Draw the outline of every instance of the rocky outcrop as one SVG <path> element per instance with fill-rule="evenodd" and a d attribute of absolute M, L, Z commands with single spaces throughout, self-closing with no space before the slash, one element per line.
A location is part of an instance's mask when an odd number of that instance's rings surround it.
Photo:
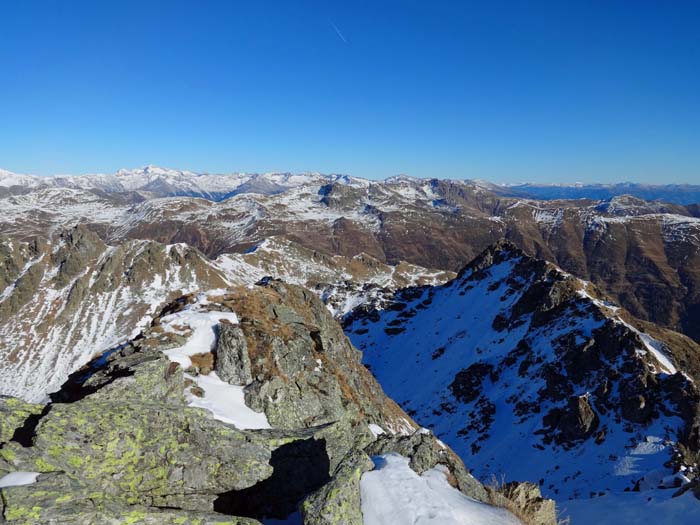
<path fill-rule="evenodd" d="M 374 465 L 370 458 L 363 452 L 355 450 L 348 454 L 340 463 L 336 469 L 331 480 L 318 490 L 307 497 L 301 507 L 304 525 L 363 525 L 363 521 L 361 509 L 360 482 L 362 474 L 373 469 Z"/>
<path fill-rule="evenodd" d="M 256 287 L 180 298 L 167 306 L 147 330 L 124 345 L 102 355 L 72 374 L 47 405 L 31 405 L 12 398 L 0 398 L 0 475 L 12 472 L 38 473 L 36 483 L 0 488 L 1 521 L 9 524 L 166 523 L 223 523 L 251 525 L 265 518 L 284 519 L 300 508 L 305 524 L 362 524 L 359 484 L 362 473 L 374 468 L 369 455 L 397 452 L 411 458 L 411 464 L 419 473 L 439 464 L 447 466 L 454 484 L 465 493 L 485 501 L 485 491 L 453 453 L 428 433 L 421 431 L 395 403 L 387 398 L 322 302 L 308 290 L 276 281 L 267 281 Z M 263 411 L 272 429 L 245 429 L 223 421 L 217 411 L 193 407 L 194 383 L 203 376 L 243 388 L 248 407 Z M 180 350 L 204 333 L 195 323 L 215 312 L 238 321 L 218 321 L 213 346 L 190 349 L 192 367 L 170 359 L 168 352 Z M 407 435 L 383 434 L 376 442 L 370 424 Z M 198 384 L 201 396 L 209 395 L 207 382 Z"/>
<path fill-rule="evenodd" d="M 556 442 L 562 446 L 569 447 L 575 445 L 578 441 L 583 440 L 591 436 L 598 427 L 599 423 L 599 419 L 595 411 L 589 402 L 589 396 L 585 395 L 583 396 L 576 396 L 570 399 L 566 407 L 562 409 L 552 409 L 543 419 L 543 423 L 551 428 L 550 432 Z M 604 433 L 599 437 L 604 440 Z"/>
<path fill-rule="evenodd" d="M 218 335 L 216 347 L 214 351 L 215 357 L 215 370 L 221 379 L 233 385 L 250 385 L 253 381 L 250 362 L 245 335 L 241 329 L 228 323 L 221 323 L 218 328 Z"/>
<path fill-rule="evenodd" d="M 86 485 L 61 472 L 53 472 L 39 475 L 35 484 L 2 489 L 2 495 L 0 523 L 16 524 L 57 525 L 93 525 L 97 524 L 120 525 L 135 524 L 156 525 L 261 525 L 258 520 L 242 517 L 227 516 L 220 513 L 161 508 L 136 504 L 128 504 L 118 499 L 94 490 L 90 485 Z"/>
<path fill-rule="evenodd" d="M 325 431 L 333 469 L 352 447 L 362 447 L 372 438 L 366 424 L 377 422 L 399 431 L 413 431 L 416 427 L 397 405 L 385 396 L 377 382 L 361 363 L 360 354 L 352 347 L 340 327 L 319 299 L 308 290 L 273 280 L 266 280 L 261 285 L 242 293 L 223 295 L 216 299 L 221 307 L 236 312 L 240 323 L 236 326 L 219 325 L 219 338 L 215 350 L 215 370 L 223 372 L 229 383 L 244 386 L 246 403 L 255 410 L 264 412 L 273 426 L 279 428 L 301 428 L 335 423 Z"/>
<path fill-rule="evenodd" d="M 39 404 L 33 404 L 27 403 L 17 398 L 4 396 L 0 396 L 0 443 L 10 441 L 26 422 L 39 417 L 43 410 L 43 406 Z"/>

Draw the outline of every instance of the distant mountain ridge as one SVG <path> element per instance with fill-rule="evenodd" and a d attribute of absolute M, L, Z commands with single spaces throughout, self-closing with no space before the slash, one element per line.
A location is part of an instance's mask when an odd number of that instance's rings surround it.
<path fill-rule="evenodd" d="M 195 196 L 215 201 L 219 201 L 240 193 L 276 194 L 298 186 L 313 182 L 342 183 L 350 185 L 366 185 L 372 182 L 391 184 L 425 182 L 439 178 L 419 178 L 403 175 L 394 176 L 375 181 L 341 174 L 324 174 L 313 172 L 294 174 L 288 172 L 211 174 L 206 172 L 196 172 L 149 165 L 141 168 L 131 169 L 121 169 L 112 174 L 60 175 L 44 177 L 14 173 L 0 169 L 0 187 L 21 189 L 47 187 L 62 187 L 99 190 L 110 193 L 133 191 L 146 192 L 156 197 L 177 196 Z M 700 185 L 682 184 L 666 184 L 656 185 L 627 182 L 607 184 L 539 184 L 533 183 L 497 184 L 478 179 L 462 179 L 449 182 L 480 188 L 506 197 L 520 197 L 545 200 L 570 199 L 605 200 L 624 195 L 628 195 L 649 201 L 655 200 L 684 205 L 700 203 Z"/>
<path fill-rule="evenodd" d="M 6 191 L 47 188 L 66 188 L 86 190 L 97 190 L 109 193 L 139 192 L 150 198 L 182 196 L 198 197 L 214 201 L 220 201 L 241 193 L 275 194 L 297 186 L 314 182 L 331 182 L 338 181 L 350 184 L 360 180 L 344 175 L 324 175 L 317 173 L 294 174 L 286 172 L 212 174 L 165 168 L 150 165 L 141 168 L 133 169 L 120 169 L 114 174 L 62 175 L 46 177 L 17 174 L 0 169 L 0 188 L 6 188 Z"/>
<path fill-rule="evenodd" d="M 549 260 L 573 274 L 599 285 L 636 316 L 700 339 L 700 207 L 620 196 L 605 200 L 537 200 L 499 195 L 500 188 L 483 182 L 395 177 L 379 182 L 343 176 L 270 174 L 236 182 L 235 195 L 216 201 L 211 196 L 229 194 L 231 189 L 204 185 L 204 181 L 226 181 L 216 176 L 161 173 L 157 168 L 112 177 L 130 181 L 120 187 L 149 189 L 109 192 L 105 190 L 60 186 L 0 186 L 0 233 L 20 241 L 63 231 L 81 223 L 109 244 L 119 244 L 126 240 L 151 240 L 166 244 L 187 243 L 214 259 L 223 254 L 243 252 L 271 237 L 285 238 L 315 252 L 351 257 L 364 253 L 385 264 L 394 265 L 404 261 L 427 268 L 455 271 L 493 242 L 508 238 L 529 254 Z M 202 181 L 196 189 L 178 183 L 181 178 L 188 183 Z M 183 196 L 162 196 L 174 192 L 176 183 Z"/>
<path fill-rule="evenodd" d="M 552 185 L 530 183 L 501 186 L 498 191 L 501 195 L 516 197 L 525 197 L 545 200 L 568 199 L 583 199 L 604 200 L 623 195 L 628 195 L 649 201 L 661 201 L 684 205 L 700 203 L 700 185 L 684 184 L 664 184 L 658 185 L 624 182 L 609 184 L 550 184 Z"/>

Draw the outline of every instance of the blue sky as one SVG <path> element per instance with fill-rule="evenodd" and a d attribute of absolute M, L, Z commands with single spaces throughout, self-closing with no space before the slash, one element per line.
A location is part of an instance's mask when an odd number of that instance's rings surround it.
<path fill-rule="evenodd" d="M 13 0 L 0 3 L 0 167 L 14 171 L 41 174 L 101 172 L 150 164 L 213 172 L 248 171 L 322 171 L 380 178 L 401 173 L 423 177 L 482 178 L 500 182 L 605 182 L 700 182 L 700 1 L 477 2 L 336 2 L 132 1 L 106 2 Z"/>

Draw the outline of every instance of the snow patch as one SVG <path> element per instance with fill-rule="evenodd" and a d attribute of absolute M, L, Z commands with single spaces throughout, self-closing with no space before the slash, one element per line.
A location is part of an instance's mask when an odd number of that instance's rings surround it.
<path fill-rule="evenodd" d="M 444 467 L 438 467 L 428 470 L 420 476 L 409 467 L 409 459 L 396 454 L 374 457 L 376 469 L 363 474 L 360 482 L 361 494 L 361 505 L 364 525 L 387 525 L 404 524 L 427 525 L 459 525 L 468 524 L 491 525 L 518 525 L 522 523 L 507 511 L 479 502 L 468 497 L 449 485 Z"/>
<path fill-rule="evenodd" d="M 27 485 L 35 483 L 39 474 L 38 472 L 16 471 L 18 472 L 12 472 L 0 478 L 0 488 L 2 488 Z"/>
<path fill-rule="evenodd" d="M 369 429 L 373 434 L 376 437 L 380 435 L 385 433 L 384 429 L 378 425 L 373 423 L 372 423 L 368 425 Z"/>
<path fill-rule="evenodd" d="M 179 363 L 182 368 L 186 369 L 192 366 L 191 355 L 212 352 L 216 339 L 216 327 L 220 321 L 224 320 L 234 324 L 239 323 L 236 314 L 232 312 L 208 311 L 202 308 L 211 303 L 209 297 L 220 294 L 223 290 L 213 290 L 197 295 L 196 302 L 179 312 L 165 316 L 161 319 L 161 324 L 167 331 L 186 337 L 186 342 L 182 346 L 164 351 L 170 360 Z M 242 386 L 228 384 L 220 379 L 214 371 L 206 375 L 184 375 L 204 391 L 202 396 L 193 395 L 191 387 L 186 393 L 188 405 L 208 410 L 216 420 L 235 425 L 238 429 L 256 429 L 271 428 L 265 414 L 253 411 L 245 403 L 245 398 Z"/>
<path fill-rule="evenodd" d="M 192 364 L 190 357 L 196 354 L 210 352 L 213 348 L 216 338 L 215 328 L 222 319 L 235 324 L 239 323 L 235 313 L 225 312 L 184 310 L 161 318 L 161 324 L 167 331 L 180 335 L 187 336 L 187 341 L 183 346 L 164 351 L 170 360 L 178 363 L 185 369 L 189 368 Z"/>
<path fill-rule="evenodd" d="M 185 373 L 185 377 L 193 381 L 204 390 L 204 397 L 195 396 L 189 390 L 186 394 L 188 405 L 194 407 L 203 408 L 212 413 L 214 418 L 223 422 L 235 425 L 238 429 L 266 429 L 271 427 L 264 412 L 260 413 L 254 411 L 245 404 L 243 386 L 231 385 L 221 380 L 214 371 L 206 375 L 193 376 Z"/>

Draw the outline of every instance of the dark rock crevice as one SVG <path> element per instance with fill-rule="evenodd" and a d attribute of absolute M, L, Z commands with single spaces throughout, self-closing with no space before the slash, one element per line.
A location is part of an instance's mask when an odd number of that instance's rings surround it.
<path fill-rule="evenodd" d="M 317 490 L 330 480 L 329 472 L 330 462 L 326 449 L 325 439 L 316 439 L 312 438 L 283 445 L 272 452 L 270 462 L 274 472 L 270 477 L 246 489 L 230 491 L 220 494 L 214 502 L 214 511 L 224 514 L 247 517 L 258 519 L 267 518 L 283 519 L 295 511 L 299 503 L 304 497 Z"/>
<path fill-rule="evenodd" d="M 52 406 L 50 404 L 45 406 L 40 414 L 33 414 L 27 417 L 22 425 L 15 430 L 11 440 L 18 443 L 24 448 L 31 447 L 36 433 L 36 429 L 40 422 L 51 410 Z"/>

